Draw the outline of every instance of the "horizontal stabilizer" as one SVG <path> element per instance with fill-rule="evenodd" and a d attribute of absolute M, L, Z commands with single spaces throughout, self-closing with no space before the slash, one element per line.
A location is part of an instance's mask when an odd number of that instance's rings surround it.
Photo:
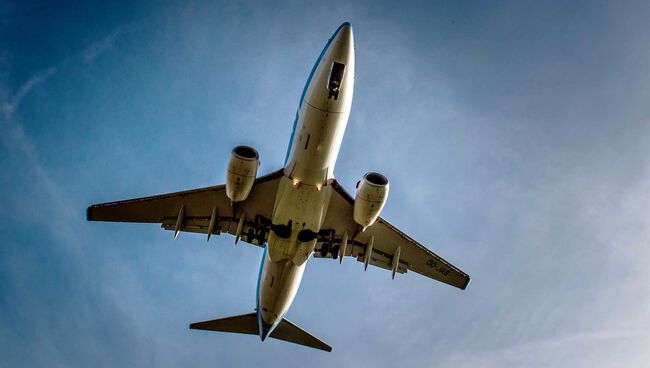
<path fill-rule="evenodd" d="M 190 329 L 206 330 L 248 334 L 259 335 L 259 330 L 257 320 L 257 313 L 251 313 L 212 320 L 194 323 L 190 324 Z"/>
<path fill-rule="evenodd" d="M 332 351 L 332 347 L 299 327 L 286 319 L 283 318 L 279 325 L 277 326 L 269 336 L 278 339 L 326 351 L 330 352 Z"/>
<path fill-rule="evenodd" d="M 259 335 L 259 330 L 257 316 L 257 312 L 218 319 L 194 323 L 190 324 L 190 329 L 205 330 L 247 334 Z M 284 318 L 271 333 L 269 337 L 309 347 L 331 352 L 332 348 L 324 342 L 310 334 L 288 320 Z"/>

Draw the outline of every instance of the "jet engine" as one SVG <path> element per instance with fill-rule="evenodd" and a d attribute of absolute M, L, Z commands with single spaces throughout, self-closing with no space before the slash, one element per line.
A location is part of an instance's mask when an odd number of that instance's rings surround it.
<path fill-rule="evenodd" d="M 374 172 L 369 172 L 364 175 L 362 180 L 357 183 L 357 190 L 354 205 L 353 217 L 355 222 L 365 228 L 372 225 L 378 217 L 387 199 L 389 188 L 389 184 L 388 180 L 384 175 Z"/>
<path fill-rule="evenodd" d="M 241 145 L 243 146 L 236 146 L 233 150 L 228 164 L 226 186 L 226 194 L 229 199 L 234 202 L 240 202 L 246 200 L 249 195 L 254 183 L 260 162 L 258 153 L 253 147 Z"/>

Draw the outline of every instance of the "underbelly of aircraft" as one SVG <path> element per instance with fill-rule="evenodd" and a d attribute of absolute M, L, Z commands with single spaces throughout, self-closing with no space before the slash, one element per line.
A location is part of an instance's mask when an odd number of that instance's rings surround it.
<path fill-rule="evenodd" d="M 285 175 L 302 183 L 313 185 L 324 185 L 328 179 L 333 178 L 333 172 L 349 114 L 348 112 L 331 112 L 318 109 L 305 102 L 301 107 L 298 116 L 299 121 L 294 134 L 294 140 L 292 144 L 291 155 L 285 167 Z"/>
<path fill-rule="evenodd" d="M 288 231 L 272 231 L 269 236 L 265 258 L 260 279 L 259 306 L 262 316 L 267 323 L 271 324 L 280 319 L 285 314 L 294 298 L 301 280 L 307 260 L 316 246 L 317 236 L 325 216 L 331 193 L 331 186 L 320 187 L 298 183 L 287 177 L 283 177 L 279 183 L 272 221 L 276 228 L 282 227 Z"/>

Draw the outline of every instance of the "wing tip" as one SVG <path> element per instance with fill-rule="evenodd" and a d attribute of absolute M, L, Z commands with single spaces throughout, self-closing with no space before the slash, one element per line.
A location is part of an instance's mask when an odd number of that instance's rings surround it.
<path fill-rule="evenodd" d="M 461 288 L 461 290 L 465 290 L 469 284 L 471 280 L 471 279 L 469 276 Z"/>
<path fill-rule="evenodd" d="M 93 220 L 92 215 L 92 207 L 94 206 L 88 206 L 86 212 L 86 217 L 87 221 L 91 221 Z"/>

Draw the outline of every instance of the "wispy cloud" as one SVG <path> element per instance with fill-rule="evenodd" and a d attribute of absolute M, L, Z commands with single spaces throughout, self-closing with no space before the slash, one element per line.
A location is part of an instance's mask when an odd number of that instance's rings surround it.
<path fill-rule="evenodd" d="M 13 113 L 18 107 L 22 101 L 34 87 L 44 82 L 54 74 L 56 73 L 57 69 L 56 67 L 51 67 L 36 74 L 23 84 L 13 96 L 7 98 L 1 102 L 3 115 L 6 120 L 11 119 Z"/>
<path fill-rule="evenodd" d="M 38 183 L 39 191 L 45 193 L 50 202 L 47 207 L 39 212 L 52 212 L 51 220 L 47 221 L 42 225 L 48 228 L 61 239 L 63 243 L 71 246 L 70 250 L 77 249 L 81 246 L 73 230 L 67 225 L 77 212 L 66 193 L 56 182 L 42 163 L 36 146 L 32 139 L 25 131 L 20 121 L 13 115 L 31 91 L 39 85 L 44 83 L 57 72 L 57 67 L 51 67 L 34 75 L 25 82 L 11 98 L 1 102 L 3 119 L 0 124 L 4 132 L 2 142 L 10 151 L 17 152 L 24 165 L 24 170 Z"/>
<path fill-rule="evenodd" d="M 94 61 L 100 56 L 105 53 L 109 51 L 114 48 L 115 43 L 115 39 L 120 32 L 121 31 L 117 30 L 112 32 L 107 36 L 102 39 L 95 42 L 85 49 L 82 53 L 82 57 L 85 63 L 89 63 Z"/>
<path fill-rule="evenodd" d="M 64 366 L 77 359 L 71 357 L 78 345 L 69 343 L 70 339 L 81 338 L 87 342 L 82 349 L 98 356 L 113 356 L 110 347 L 95 343 L 97 336 L 92 330 L 75 331 L 74 327 L 64 331 L 59 327 L 59 323 L 52 315 L 74 316 L 72 324 L 87 323 L 103 318 L 94 315 L 97 304 L 112 310 L 111 315 L 122 315 L 117 307 L 122 300 L 115 301 L 108 286 L 98 284 L 95 279 L 97 271 L 87 266 L 88 260 L 84 253 L 84 247 L 87 243 L 79 224 L 81 208 L 74 200 L 72 193 L 56 177 L 56 172 L 45 164 L 40 155 L 38 139 L 30 135 L 15 112 L 34 89 L 43 84 L 58 71 L 55 66 L 34 74 L 14 92 L 0 100 L 0 123 L 3 133 L 0 137 L 0 151 L 9 157 L 9 167 L 19 168 L 9 176 L 25 179 L 21 188 L 11 187 L 4 192 L 2 214 L 10 227 L 25 222 L 35 225 L 30 241 L 25 242 L 27 249 L 23 252 L 15 252 L 22 241 L 3 236 L 3 257 L 0 261 L 0 274 L 7 283 L 7 290 L 30 290 L 26 295 L 18 295 L 1 308 L 0 325 L 9 324 L 8 329 L 0 327 L 0 341 L 5 345 L 0 360 L 0 365 L 15 361 L 28 361 L 32 364 L 40 365 L 51 364 Z M 16 333 L 11 324 L 21 316 L 21 311 L 27 305 L 33 316 L 19 328 L 26 330 L 24 334 Z M 46 282 L 42 282 L 34 269 L 45 268 L 53 271 Z M 41 265 L 33 256 L 34 251 L 49 260 Z M 29 358 L 27 351 L 35 347 L 42 353 Z M 110 327 L 108 334 L 121 329 L 121 321 Z M 127 349 L 134 344 L 133 332 L 129 332 Z M 71 284 L 68 278 L 69 274 L 82 275 Z M 72 290 L 67 295 L 62 289 Z M 42 246 L 44 240 L 50 246 Z M 126 329 L 118 333 L 124 336 Z"/>
<path fill-rule="evenodd" d="M 602 357 L 612 354 L 612 350 L 624 351 L 628 349 L 634 350 L 647 343 L 649 334 L 645 331 L 623 330 L 602 330 L 604 331 L 580 332 L 555 336 L 542 340 L 522 343 L 481 351 L 470 352 L 466 351 L 451 354 L 444 360 L 442 365 L 452 365 L 458 367 L 500 367 L 507 363 L 516 366 L 546 366 L 553 362 L 570 360 L 574 366 L 593 366 L 597 363 L 603 363 Z M 628 363 L 632 360 L 644 359 L 641 355 L 634 357 L 627 357 Z M 609 347 L 600 351 L 593 351 L 596 346 Z M 580 356 L 585 350 L 591 353 Z"/>

